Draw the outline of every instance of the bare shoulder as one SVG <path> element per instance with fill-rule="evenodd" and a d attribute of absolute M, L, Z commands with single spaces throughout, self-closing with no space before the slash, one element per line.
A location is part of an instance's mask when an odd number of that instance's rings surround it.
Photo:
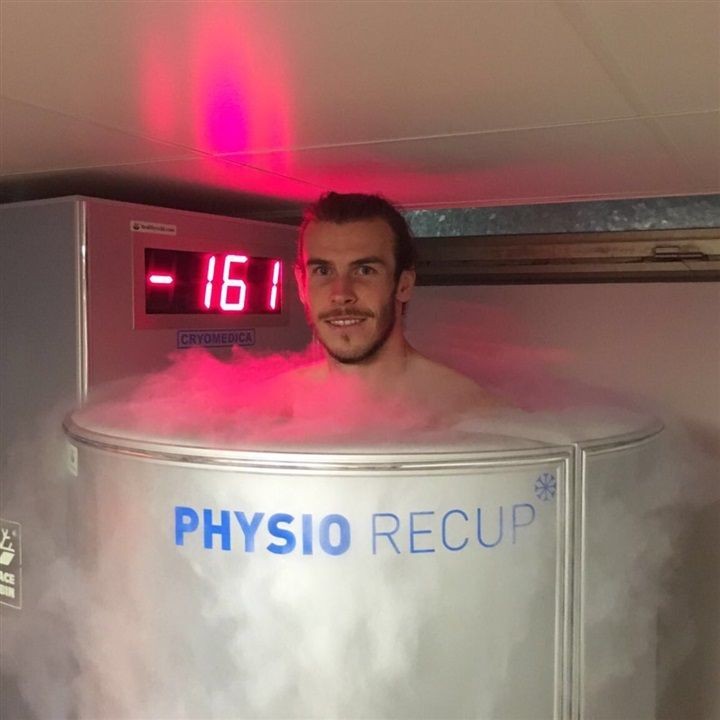
<path fill-rule="evenodd" d="M 418 353 L 414 357 L 411 373 L 413 385 L 417 388 L 422 388 L 422 393 L 435 398 L 444 405 L 449 406 L 458 411 L 462 411 L 478 408 L 496 407 L 502 404 L 501 400 L 485 390 L 472 379 L 453 369 Z"/>
<path fill-rule="evenodd" d="M 307 364 L 301 365 L 285 372 L 279 377 L 284 381 L 294 383 L 310 382 L 323 380 L 327 378 L 327 365 L 323 362 L 314 362 Z"/>

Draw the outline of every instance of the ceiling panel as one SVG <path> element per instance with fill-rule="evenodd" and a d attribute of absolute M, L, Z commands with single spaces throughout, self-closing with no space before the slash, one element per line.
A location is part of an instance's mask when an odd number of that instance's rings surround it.
<path fill-rule="evenodd" d="M 130 186 L 184 195 L 215 193 L 225 204 L 231 194 L 244 201 L 299 203 L 326 188 L 381 190 L 411 206 L 427 206 L 533 202 L 720 192 L 714 125 L 720 103 L 720 2 L 684 0 L 604 2 L 525 1 L 318 1 L 160 0 L 151 2 L 56 0 L 0 0 L 0 78 L 5 101 L 0 134 L 3 153 L 0 192 L 13 199 L 35 192 L 77 192 L 97 181 L 106 194 L 131 195 Z"/>
<path fill-rule="evenodd" d="M 29 3 L 8 3 L 3 14 L 3 92 L 8 96 L 139 134 L 214 153 L 258 149 L 287 148 L 560 123 L 633 115 L 633 111 L 553 2 L 344 2 L 340 3 L 284 2 L 48 2 L 37 0 Z"/>
<path fill-rule="evenodd" d="M 192 151 L 138 137 L 87 121 L 0 97 L 0 171 L 4 174 L 26 173 L 142 162 L 173 158 L 198 156 Z"/>
<path fill-rule="evenodd" d="M 720 192 L 720 112 L 715 112 L 659 118 L 656 121 L 685 162 L 696 192 Z"/>
<path fill-rule="evenodd" d="M 293 86 L 302 90 L 295 95 L 298 145 L 326 144 L 534 126 L 631 115 L 633 111 L 553 2 L 436 2 L 376 3 L 326 3 L 322 12 L 308 12 L 301 4 L 263 4 L 264 24 L 279 28 L 282 45 L 291 49 Z"/>
<path fill-rule="evenodd" d="M 720 3 L 715 0 L 686 0 L 678 2 L 657 1 L 651 2 L 562 2 L 558 5 L 621 87 L 626 83 L 629 89 L 628 99 L 637 98 L 641 105 L 637 111 L 653 113 L 693 112 L 720 109 Z"/>
<path fill-rule="evenodd" d="M 281 55 L 269 32 L 250 26 L 250 3 L 132 2 L 105 0 L 98 2 L 39 1 L 2 3 L 2 87 L 5 95 L 147 137 L 158 138 L 182 146 L 217 151 L 252 146 L 286 146 L 282 118 L 292 103 L 282 98 Z M 208 8 L 212 17 L 204 20 Z"/>
<path fill-rule="evenodd" d="M 409 141 L 364 144 L 348 147 L 237 156 L 238 160 L 341 191 L 379 191 L 406 205 L 431 206 L 470 204 L 537 202 L 552 198 L 607 197 L 679 194 L 686 183 L 684 167 L 663 144 L 650 120 L 628 120 L 502 133 L 491 133 Z"/>

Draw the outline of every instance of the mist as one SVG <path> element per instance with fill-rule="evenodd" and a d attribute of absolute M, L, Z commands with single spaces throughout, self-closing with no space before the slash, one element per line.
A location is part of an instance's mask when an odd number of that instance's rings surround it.
<path fill-rule="evenodd" d="M 563 532 L 574 497 L 558 448 L 636 433 L 647 440 L 613 456 L 597 456 L 585 480 L 586 527 L 582 595 L 575 610 L 582 622 L 583 701 L 590 712 L 652 704 L 666 673 L 656 668 L 657 616 L 689 510 L 711 498 L 707 462 L 672 417 L 662 416 L 665 429 L 658 437 L 657 409 L 647 399 L 624 396 L 566 376 L 567 351 L 525 346 L 510 336 L 486 342 L 481 328 L 458 325 L 441 344 L 431 332 L 410 334 L 417 348 L 465 373 L 502 402 L 493 409 L 439 414 L 404 398 L 371 396 L 356 377 L 341 375 L 309 384 L 297 371 L 318 361 L 316 346 L 302 353 L 260 356 L 236 349 L 226 360 L 198 350 L 174 353 L 166 370 L 95 389 L 87 405 L 71 415 L 75 430 L 122 441 L 123 451 L 79 445 L 78 468 L 73 468 L 60 427 L 70 405 L 51 410 L 28 441 L 13 452 L 2 517 L 24 523 L 23 611 L 3 610 L 3 661 L 15 704 L 27 718 L 193 718 L 474 717 L 488 719 L 552 716 L 563 678 L 554 653 L 562 633 Z M 173 447 L 324 454 L 326 461 L 264 468 L 240 462 L 221 467 L 183 457 L 145 458 L 124 450 L 153 441 L 173 454 Z M 477 451 L 499 452 L 505 463 L 443 467 L 442 458 Z M 437 453 L 436 467 L 394 468 L 394 453 Z M 556 494 L 546 501 L 535 493 L 537 479 L 549 475 L 556 481 Z M 343 452 L 365 455 L 367 468 L 342 467 Z"/>

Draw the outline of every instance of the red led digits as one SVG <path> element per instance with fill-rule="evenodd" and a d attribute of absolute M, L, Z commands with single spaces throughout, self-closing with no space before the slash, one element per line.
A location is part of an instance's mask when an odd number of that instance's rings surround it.
<path fill-rule="evenodd" d="M 280 262 L 279 260 L 274 263 L 272 285 L 270 299 L 270 309 L 275 310 L 277 306 L 278 289 L 278 285 L 280 276 Z"/>
<path fill-rule="evenodd" d="M 245 309 L 246 289 L 246 283 L 242 279 L 230 277 L 233 264 L 245 264 L 248 260 L 247 256 L 235 255 L 227 255 L 225 258 L 223 276 L 223 283 L 221 291 L 220 306 L 223 310 L 230 311 L 234 310 L 241 311 Z M 239 291 L 239 296 L 237 302 L 232 302 L 228 300 L 229 289 L 238 287 Z"/>
<path fill-rule="evenodd" d="M 180 250 L 167 248 L 145 248 L 145 305 L 147 314 L 260 315 L 281 313 L 282 297 L 282 260 L 276 257 L 258 257 L 247 254 Z"/>
<path fill-rule="evenodd" d="M 155 285 L 170 285 L 174 282 L 174 278 L 170 275 L 152 274 L 148 278 L 149 283 Z"/>
<path fill-rule="evenodd" d="M 224 257 L 223 266 L 223 282 L 220 289 L 219 308 L 226 311 L 240 311 L 245 310 L 247 290 L 247 284 L 243 279 L 231 277 L 234 265 L 239 264 L 245 265 L 248 261 L 248 256 L 229 254 Z M 216 265 L 216 255 L 211 255 L 208 260 L 203 300 L 203 305 L 207 310 L 211 309 L 214 291 L 214 284 Z M 230 292 L 233 288 L 238 288 L 236 301 L 229 299 Z"/>
<path fill-rule="evenodd" d="M 206 280 L 203 305 L 206 309 L 210 309 L 212 296 L 213 282 L 215 271 L 216 259 L 214 255 L 209 257 L 206 276 Z"/>

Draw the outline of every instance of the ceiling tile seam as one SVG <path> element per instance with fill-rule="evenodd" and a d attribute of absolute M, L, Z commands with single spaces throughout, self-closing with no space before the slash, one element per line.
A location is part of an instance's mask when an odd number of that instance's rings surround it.
<path fill-rule="evenodd" d="M 25 171 L 4 173 L 0 171 L 0 178 L 15 179 L 26 177 L 30 178 L 42 175 L 48 175 L 61 174 L 67 172 L 101 170 L 113 171 L 113 169 L 120 168 L 128 169 L 134 166 L 143 166 L 149 163 L 118 163 L 91 165 L 76 165 L 67 167 L 57 168 L 56 167 L 34 171 Z M 323 190 L 329 189 L 315 183 L 291 176 L 282 175 L 265 169 L 252 166 L 225 161 L 227 164 L 239 167 L 244 167 L 249 170 L 263 174 L 282 178 L 294 182 Z M 187 158 L 181 158 L 177 160 L 157 161 L 158 163 L 169 162 L 187 161 Z M 206 158 L 196 158 L 193 160 L 208 159 Z"/>
<path fill-rule="evenodd" d="M 226 158 L 237 153 L 215 154 L 178 144 L 156 139 L 141 133 L 135 133 L 110 126 L 88 119 L 48 108 L 11 97 L 7 95 L 0 95 L 0 98 L 4 98 L 31 108 L 45 111 L 80 122 L 84 122 L 103 129 L 120 133 L 129 138 L 147 140 L 186 152 L 191 154 L 167 158 L 108 163 L 48 168 L 38 171 L 40 173 L 52 173 L 89 169 L 107 169 L 118 167 L 140 166 L 166 162 L 173 162 L 220 159 L 227 164 L 248 169 L 268 175 L 281 178 L 323 190 L 329 189 L 300 178 L 279 173 L 238 161 L 234 161 Z M 4 173 L 0 172 L 1 177 L 12 177 L 37 174 L 32 172 Z"/>
<path fill-rule="evenodd" d="M 229 159 L 223 156 L 210 156 L 206 159 L 216 159 L 233 166 L 240 167 L 272 176 L 299 183 L 322 190 L 329 190 L 330 188 L 318 184 L 314 182 L 302 179 L 293 175 L 289 175 L 277 172 L 246 163 Z"/>
<path fill-rule="evenodd" d="M 23 170 L 16 172 L 0 173 L 4 177 L 13 177 L 25 175 L 32 175 L 44 173 L 53 173 L 68 172 L 82 170 L 90 170 L 103 169 L 117 167 L 144 166 L 165 163 L 192 162 L 207 159 L 196 155 L 192 157 L 183 156 L 159 158 L 144 160 L 123 161 L 96 163 L 92 163 L 81 165 L 74 164 L 63 166 L 56 166 L 35 170 Z"/>
<path fill-rule="evenodd" d="M 123 130 L 88 119 L 48 108 L 11 97 L 7 95 L 0 94 L 0 98 L 5 98 L 12 101 L 30 108 L 41 110 L 80 122 L 84 122 L 103 129 L 120 133 L 129 138 L 147 140 L 189 153 L 175 157 L 134 161 L 130 162 L 120 162 L 48 168 L 38 171 L 40 173 L 57 173 L 77 170 L 108 169 L 119 167 L 141 166 L 165 162 L 173 162 L 220 159 L 227 164 L 248 169 L 268 175 L 281 178 L 322 190 L 330 189 L 300 178 L 279 173 L 238 161 L 229 160 L 223 155 L 217 155 L 177 144 L 155 139 L 148 136 Z M 38 174 L 33 172 L 3 173 L 0 166 L 0 177 L 13 177 Z"/>
<path fill-rule="evenodd" d="M 142 167 L 147 165 L 183 162 L 192 162 L 217 159 L 227 165 L 244 168 L 251 171 L 280 178 L 322 190 L 328 190 L 329 188 L 307 180 L 292 176 L 279 173 L 244 163 L 236 162 L 223 158 L 215 158 L 211 156 L 203 156 L 190 158 L 183 157 L 150 161 L 124 162 L 82 165 L 75 165 L 66 167 L 45 169 L 34 171 L 26 171 L 6 173 L 0 172 L 0 177 L 5 178 L 37 177 L 39 175 L 49 175 L 75 171 L 90 170 L 106 170 L 111 171 L 115 168 L 131 168 L 135 166 Z"/>
<path fill-rule="evenodd" d="M 153 136 L 135 132 L 98 122 L 85 116 L 80 116 L 22 100 L 0 92 L 0 101 L 4 98 L 11 101 L 35 110 L 39 110 L 78 122 L 88 124 L 106 131 L 118 133 L 130 139 L 140 139 L 180 151 L 186 154 L 159 159 L 139 160 L 126 163 L 121 162 L 116 163 L 44 169 L 38 172 L 59 172 L 67 170 L 92 169 L 119 166 L 153 164 L 159 162 L 176 162 L 181 160 L 220 159 L 231 164 L 243 166 L 259 171 L 310 185 L 314 187 L 322 187 L 309 182 L 270 171 L 237 161 L 226 160 L 243 152 L 215 153 L 181 144 L 159 139 Z M 254 151 L 250 154 L 288 151 L 286 148 Z M 31 174 L 24 172 L 18 173 L 0 173 L 1 176 L 7 177 L 22 174 Z"/>
<path fill-rule="evenodd" d="M 199 160 L 220 160 L 226 164 L 281 178 L 322 190 L 326 190 L 330 188 L 290 175 L 286 175 L 235 160 L 230 160 L 223 154 L 216 154 L 153 138 L 140 133 L 135 133 L 109 126 L 91 119 L 80 117 L 15 98 L 8 95 L 0 94 L 0 99 L 5 98 L 21 105 L 71 119 L 77 122 L 86 122 L 101 129 L 120 133 L 129 138 L 147 140 L 164 145 L 169 148 L 175 148 L 190 154 L 167 158 L 84 165 L 72 165 L 61 167 L 44 168 L 36 172 L 29 172 L 25 171 L 8 173 L 2 172 L 2 146 L 0 142 L 0 177 L 20 177 L 24 175 L 32 176 L 40 174 L 46 174 L 68 172 L 75 170 L 94 170 L 118 168 L 126 168 L 134 166 L 153 165 L 157 163 L 174 162 L 183 162 Z M 228 157 L 238 153 L 227 153 Z"/>
<path fill-rule="evenodd" d="M 591 22 L 585 13 L 582 3 L 578 3 L 573 0 L 555 0 L 555 4 L 578 38 L 598 63 L 609 80 L 627 103 L 633 108 L 637 116 L 648 116 L 652 114 L 623 71 L 621 65 L 615 59 L 605 45 L 602 39 L 594 29 Z"/>
<path fill-rule="evenodd" d="M 582 43 L 595 58 L 607 77 L 627 103 L 635 110 L 637 115 L 651 119 L 656 116 L 649 111 L 648 107 L 623 71 L 621 64 L 617 62 L 593 27 L 581 3 L 567 0 L 555 0 L 556 5 L 561 13 Z M 691 167 L 686 158 L 659 125 L 651 121 L 648 126 L 658 142 L 676 162 L 689 182 L 694 178 Z"/>
<path fill-rule="evenodd" d="M 164 140 L 102 123 L 84 116 L 80 116 L 44 106 L 18 99 L 4 93 L 0 93 L 0 100 L 3 98 L 36 110 L 40 110 L 49 113 L 78 122 L 86 123 L 100 129 L 121 134 L 132 139 L 141 139 L 183 152 L 189 153 L 188 159 L 195 155 L 202 154 L 204 152 L 185 145 Z"/>
<path fill-rule="evenodd" d="M 167 158 L 143 161 L 135 161 L 106 163 L 79 165 L 71 165 L 60 167 L 54 167 L 37 170 L 4 173 L 0 173 L 4 177 L 16 177 L 24 175 L 33 175 L 47 173 L 57 173 L 84 170 L 93 170 L 117 167 L 139 166 L 156 164 L 199 160 L 205 158 L 182 156 L 184 157 Z"/>
<path fill-rule="evenodd" d="M 119 133 L 129 138 L 141 139 L 189 154 L 184 159 L 197 159 L 197 157 L 216 158 L 223 158 L 241 155 L 245 156 L 260 155 L 283 152 L 303 152 L 311 150 L 353 147 L 465 137 L 535 131 L 549 129 L 589 126 L 658 118 L 667 118 L 718 113 L 720 108 L 708 110 L 654 114 L 621 116 L 596 120 L 585 120 L 566 123 L 554 123 L 451 133 L 430 134 L 397 138 L 385 138 L 344 143 L 332 143 L 298 146 L 267 148 L 246 151 L 212 152 L 158 138 L 154 136 L 136 132 L 101 123 L 89 118 L 68 113 L 33 103 L 0 93 L 0 98 L 4 98 L 31 108 L 51 113 L 79 122 L 87 123 L 101 129 Z M 178 156 L 167 159 L 174 161 L 184 156 Z M 148 164 L 159 160 L 147 160 Z M 139 164 L 145 161 L 135 161 Z"/>
<path fill-rule="evenodd" d="M 532 132 L 537 131 L 590 126 L 660 119 L 706 115 L 720 114 L 720 108 L 707 110 L 657 114 L 644 116 L 632 116 L 562 123 L 473 131 L 465 131 L 454 133 L 447 133 L 347 142 L 310 145 L 271 149 L 263 149 L 243 151 L 234 151 L 223 153 L 213 153 L 213 157 L 221 158 L 239 156 L 267 155 L 278 153 L 303 152 L 390 144 L 420 142 L 431 140 L 438 140 L 479 136 Z"/>

